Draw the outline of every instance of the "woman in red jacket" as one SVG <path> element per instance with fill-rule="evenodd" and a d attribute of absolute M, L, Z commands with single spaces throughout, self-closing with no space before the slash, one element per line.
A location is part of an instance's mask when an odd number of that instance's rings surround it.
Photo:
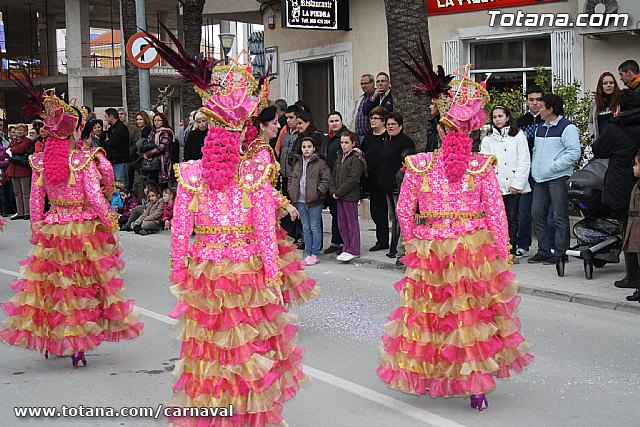
<path fill-rule="evenodd" d="M 31 187 L 31 168 L 28 164 L 26 165 L 17 164 L 10 161 L 7 171 L 7 176 L 11 179 L 16 201 L 17 213 L 10 217 L 11 220 L 23 219 L 28 220 L 30 216 L 29 204 Z M 11 157 L 30 152 L 31 141 L 27 137 L 27 126 L 23 124 L 16 125 L 16 137 L 10 141 L 7 151 L 11 150 Z"/>

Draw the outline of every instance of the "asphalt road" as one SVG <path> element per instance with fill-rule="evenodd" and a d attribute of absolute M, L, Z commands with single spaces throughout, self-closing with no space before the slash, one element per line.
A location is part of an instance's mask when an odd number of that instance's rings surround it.
<path fill-rule="evenodd" d="M 395 426 L 629 426 L 638 424 L 640 389 L 640 319 L 637 315 L 524 295 L 519 314 L 523 324 L 522 335 L 532 342 L 536 360 L 525 372 L 506 381 L 499 381 L 497 389 L 488 395 L 490 407 L 480 414 L 469 408 L 468 399 L 436 399 L 406 395 L 385 389 L 376 374 L 377 358 L 376 347 L 386 317 L 400 301 L 392 286 L 402 273 L 325 261 L 308 269 L 321 288 L 321 297 L 296 311 L 299 316 L 299 344 L 306 349 L 304 363 L 312 379 L 311 385 L 285 406 L 284 415 L 290 426 Z M 179 351 L 179 343 L 170 337 L 171 324 L 166 315 L 173 307 L 175 301 L 168 291 L 168 273 L 169 235 L 163 234 L 144 237 L 120 232 L 127 268 L 125 276 L 128 296 L 149 315 L 144 315 L 145 330 L 137 340 L 117 343 L 106 343 L 87 355 L 88 367 L 72 370 L 70 359 L 53 357 L 46 361 L 40 354 L 0 345 L 0 426 L 145 426 L 166 425 L 166 420 L 149 418 L 15 418 L 15 406 L 124 407 L 156 407 L 170 398 L 174 377 L 170 374 Z M 0 235 L 0 301 L 6 301 L 14 295 L 8 285 L 19 268 L 18 263 L 29 251 L 27 222 L 13 220 Z"/>

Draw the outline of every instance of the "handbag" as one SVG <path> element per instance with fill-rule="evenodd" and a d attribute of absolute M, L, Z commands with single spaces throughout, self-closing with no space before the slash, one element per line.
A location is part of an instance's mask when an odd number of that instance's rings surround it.
<path fill-rule="evenodd" d="M 155 171 L 159 171 L 160 169 L 160 156 L 156 156 L 156 157 L 148 159 L 143 158 L 140 170 L 144 172 Z"/>
<path fill-rule="evenodd" d="M 145 153 L 153 149 L 157 148 L 157 147 L 154 141 L 150 141 L 146 138 L 141 138 L 137 141 L 136 142 L 136 146 L 139 154 Z"/>
<path fill-rule="evenodd" d="M 15 165 L 24 166 L 29 166 L 29 154 L 25 152 L 26 153 L 18 154 L 14 154 L 9 158 L 9 162 Z"/>

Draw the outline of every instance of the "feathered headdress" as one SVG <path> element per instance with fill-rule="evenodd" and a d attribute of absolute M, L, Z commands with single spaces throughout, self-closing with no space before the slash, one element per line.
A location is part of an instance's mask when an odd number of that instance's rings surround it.
<path fill-rule="evenodd" d="M 405 46 L 403 49 L 410 57 L 414 65 L 413 67 L 400 58 L 400 62 L 415 76 L 419 83 L 418 85 L 414 85 L 416 95 L 426 96 L 430 98 L 435 99 L 448 92 L 450 88 L 449 84 L 454 77 L 453 75 L 445 75 L 445 71 L 441 65 L 437 65 L 437 73 L 433 69 L 433 65 L 425 47 L 421 34 L 418 46 L 422 61 L 418 60 Z"/>
<path fill-rule="evenodd" d="M 34 115 L 40 116 L 43 113 L 44 109 L 43 103 L 45 95 L 41 87 L 36 89 L 27 71 L 23 65 L 19 65 L 24 79 L 21 79 L 9 71 L 9 77 L 10 79 L 26 97 L 27 101 L 21 110 L 23 119 L 30 122 Z"/>
<path fill-rule="evenodd" d="M 199 55 L 195 58 L 189 56 L 177 37 L 160 21 L 160 26 L 166 31 L 170 39 L 176 47 L 177 51 L 159 39 L 148 31 L 142 30 L 145 34 L 147 39 L 155 48 L 160 55 L 165 60 L 188 81 L 201 90 L 206 91 L 212 84 L 211 78 L 213 68 L 219 61 L 212 59 L 206 59 Z"/>
<path fill-rule="evenodd" d="M 237 59 L 231 58 L 232 65 L 218 65 L 219 61 L 213 60 L 190 58 L 177 38 L 169 31 L 165 25 L 161 24 L 166 31 L 176 47 L 177 51 L 160 40 L 152 34 L 145 32 L 149 42 L 153 44 L 159 54 L 187 80 L 194 84 L 194 89 L 202 99 L 205 105 L 199 109 L 204 114 L 213 122 L 213 126 L 222 127 L 234 131 L 240 131 L 251 117 L 258 114 L 261 109 L 267 106 L 269 76 L 263 76 L 258 83 L 252 73 L 251 63 L 243 64 Z"/>

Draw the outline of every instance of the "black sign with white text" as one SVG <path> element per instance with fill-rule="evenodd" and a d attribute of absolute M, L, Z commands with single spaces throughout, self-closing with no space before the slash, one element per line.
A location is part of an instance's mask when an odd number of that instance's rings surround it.
<path fill-rule="evenodd" d="M 341 30 L 348 30 L 348 1 L 344 0 L 282 0 L 282 19 L 283 27 L 287 28 Z"/>

